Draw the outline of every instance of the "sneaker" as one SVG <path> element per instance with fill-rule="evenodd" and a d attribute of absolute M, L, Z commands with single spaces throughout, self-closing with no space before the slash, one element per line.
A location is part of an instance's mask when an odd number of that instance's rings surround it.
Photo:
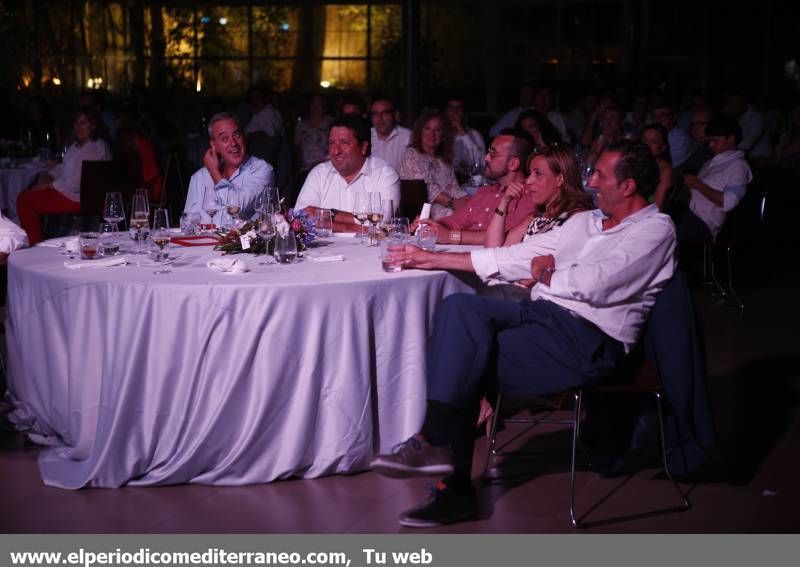
<path fill-rule="evenodd" d="M 430 445 L 420 433 L 413 436 L 406 441 L 395 446 L 390 454 L 378 455 L 371 461 L 370 466 L 372 470 L 379 474 L 394 478 L 403 478 L 415 476 L 444 476 L 452 474 L 454 468 L 451 448 Z"/>
<path fill-rule="evenodd" d="M 465 520 L 472 518 L 477 515 L 478 507 L 476 493 L 473 488 L 463 493 L 456 493 L 443 482 L 439 482 L 435 487 L 430 487 L 430 494 L 424 503 L 401 514 L 398 520 L 402 526 L 416 528 L 430 528 Z"/>

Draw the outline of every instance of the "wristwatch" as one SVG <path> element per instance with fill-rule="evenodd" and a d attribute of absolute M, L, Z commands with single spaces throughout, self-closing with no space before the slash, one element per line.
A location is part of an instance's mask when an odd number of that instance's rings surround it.
<path fill-rule="evenodd" d="M 462 239 L 462 232 L 459 230 L 454 230 L 450 232 L 450 242 L 454 244 L 460 244 Z"/>

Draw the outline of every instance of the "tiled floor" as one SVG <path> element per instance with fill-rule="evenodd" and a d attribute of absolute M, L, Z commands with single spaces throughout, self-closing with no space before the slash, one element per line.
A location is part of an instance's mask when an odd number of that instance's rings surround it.
<path fill-rule="evenodd" d="M 797 487 L 800 470 L 800 353 L 796 321 L 800 315 L 797 294 L 798 268 L 758 257 L 758 270 L 742 268 L 754 276 L 740 285 L 746 308 L 743 314 L 717 306 L 700 291 L 697 296 L 705 325 L 710 391 L 720 442 L 712 464 L 697 483 L 687 484 L 694 507 L 687 512 L 648 514 L 676 506 L 677 496 L 655 468 L 642 471 L 630 478 L 605 479 L 586 471 L 578 474 L 578 504 L 594 532 L 800 532 L 800 491 Z M 398 512 L 417 503 L 424 495 L 426 480 L 400 481 L 382 478 L 370 473 L 242 487 L 185 486 L 68 491 L 42 486 L 37 472 L 35 448 L 25 444 L 19 435 L 3 431 L 0 435 L 0 498 L 5 512 L 0 516 L 0 532 L 56 533 L 60 532 L 149 533 L 199 532 L 280 533 L 288 532 L 385 533 L 405 531 L 395 523 Z M 567 512 L 568 476 L 566 456 L 563 462 L 532 463 L 525 474 L 506 483 L 482 485 L 480 518 L 473 521 L 431 531 L 453 533 L 547 533 L 571 531 Z M 483 460 L 476 459 L 476 474 Z"/>

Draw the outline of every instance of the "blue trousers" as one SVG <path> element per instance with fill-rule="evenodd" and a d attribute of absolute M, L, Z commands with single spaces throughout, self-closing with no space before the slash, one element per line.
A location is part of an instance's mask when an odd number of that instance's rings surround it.
<path fill-rule="evenodd" d="M 475 426 L 480 398 L 493 386 L 505 396 L 537 396 L 548 395 L 600 382 L 616 368 L 624 356 L 624 346 L 593 325 L 549 301 L 528 301 L 518 302 L 465 294 L 454 294 L 445 299 L 437 311 L 434 321 L 434 331 L 427 348 L 427 387 L 428 409 L 423 432 L 437 430 L 436 439 L 453 447 L 456 472 L 455 477 L 468 482 L 471 466 Z"/>

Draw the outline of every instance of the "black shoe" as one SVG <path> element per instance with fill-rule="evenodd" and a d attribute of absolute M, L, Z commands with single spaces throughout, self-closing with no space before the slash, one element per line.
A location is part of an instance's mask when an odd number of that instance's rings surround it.
<path fill-rule="evenodd" d="M 397 445 L 390 454 L 378 455 L 370 462 L 370 466 L 373 471 L 382 475 L 395 478 L 404 478 L 416 476 L 439 476 L 453 474 L 453 461 L 452 452 L 449 447 L 437 446 L 429 444 L 421 434 L 413 436 L 406 441 Z"/>
<path fill-rule="evenodd" d="M 430 528 L 462 521 L 475 517 L 478 511 L 478 506 L 476 492 L 471 486 L 467 492 L 456 492 L 440 481 L 435 487 L 430 487 L 430 494 L 424 503 L 401 514 L 398 521 L 403 526 L 415 528 Z"/>

